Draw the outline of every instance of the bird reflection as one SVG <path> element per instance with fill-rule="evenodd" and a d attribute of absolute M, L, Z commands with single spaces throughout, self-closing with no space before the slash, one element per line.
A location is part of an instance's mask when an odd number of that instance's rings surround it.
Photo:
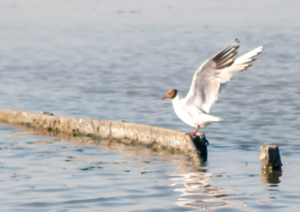
<path fill-rule="evenodd" d="M 177 181 L 176 183 L 172 184 L 172 186 L 180 187 L 181 184 L 185 187 L 179 188 L 174 189 L 174 191 L 182 193 L 175 204 L 185 207 L 196 208 L 200 210 L 207 211 L 220 208 L 232 206 L 232 203 L 228 203 L 224 201 L 224 197 L 232 196 L 226 193 L 228 191 L 213 185 L 210 179 L 213 174 L 206 172 L 206 169 L 194 169 L 193 171 L 183 174 L 179 182 L 177 178 L 171 178 Z"/>

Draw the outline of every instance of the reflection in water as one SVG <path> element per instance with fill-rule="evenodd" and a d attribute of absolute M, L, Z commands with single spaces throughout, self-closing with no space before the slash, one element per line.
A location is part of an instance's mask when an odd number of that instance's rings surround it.
<path fill-rule="evenodd" d="M 251 161 L 245 165 L 235 159 L 241 155 L 229 155 L 223 151 L 212 151 L 208 166 L 198 156 L 189 157 L 176 150 L 155 144 L 146 146 L 126 140 L 117 141 L 96 139 L 89 137 L 77 137 L 67 133 L 60 133 L 44 131 L 40 129 L 32 129 L 23 126 L 20 131 L 9 131 L 9 139 L 4 139 L 5 143 L 0 146 L 3 150 L 1 160 L 3 169 L 9 178 L 23 181 L 27 188 L 24 192 L 30 195 L 33 201 L 24 198 L 18 199 L 29 207 L 36 207 L 41 204 L 49 205 L 63 204 L 62 208 L 68 208 L 70 200 L 91 208 L 89 200 L 93 199 L 104 202 L 97 205 L 103 206 L 100 210 L 105 211 L 104 204 L 114 204 L 115 209 L 120 206 L 125 207 L 125 203 L 129 204 L 127 211 L 146 209 L 167 208 L 173 205 L 174 210 L 209 211 L 226 207 L 242 208 L 247 207 L 259 209 L 285 205 L 276 201 L 280 195 L 280 190 L 273 189 L 280 181 L 281 171 L 262 170 L 260 177 L 262 182 L 270 184 L 267 189 L 261 183 L 258 175 L 260 163 Z M 3 176 L 0 180 L 6 180 L 8 188 L 15 188 L 21 191 L 24 187 L 19 187 L 12 181 L 7 181 Z M 51 196 L 55 196 L 49 191 L 56 192 L 57 200 L 47 199 Z M 153 201 L 159 201 L 159 207 L 148 203 Z M 17 167 L 13 164 L 18 164 L 22 169 L 14 171 Z M 15 129 L 16 124 L 6 129 Z M 62 198 L 58 191 L 65 196 Z M 38 195 L 42 191 L 44 195 Z M 17 174 L 11 176 L 12 172 Z"/>
<path fill-rule="evenodd" d="M 176 199 L 175 204 L 182 207 L 186 207 L 209 211 L 214 209 L 226 207 L 233 205 L 224 201 L 224 197 L 232 196 L 227 194 L 225 189 L 219 188 L 212 183 L 211 178 L 213 175 L 204 168 L 205 164 L 201 158 L 196 155 L 191 158 L 181 154 L 173 149 L 161 147 L 160 145 L 154 144 L 151 146 L 145 146 L 125 140 L 118 141 L 112 140 L 99 140 L 88 137 L 75 137 L 71 134 L 67 133 L 59 133 L 25 128 L 18 135 L 34 134 L 48 136 L 58 136 L 60 139 L 44 139 L 36 141 L 35 144 L 45 144 L 52 143 L 56 141 L 67 142 L 72 142 L 76 147 L 93 146 L 100 146 L 99 154 L 110 150 L 116 150 L 124 155 L 123 157 L 136 159 L 137 157 L 152 156 L 166 156 L 159 159 L 176 165 L 175 166 L 179 168 L 179 172 L 168 174 L 170 181 L 176 181 L 168 185 L 176 187 L 173 191 L 180 194 Z M 81 158 L 82 160 L 76 162 L 72 161 L 73 157 L 71 154 L 67 160 L 69 165 L 79 167 L 81 171 L 92 171 L 98 169 L 102 169 L 105 162 L 107 161 L 95 161 L 90 164 L 86 164 L 83 160 L 89 160 L 93 157 L 86 156 Z M 133 163 L 145 166 L 145 161 L 142 162 L 136 161 Z M 173 159 L 170 155 L 178 155 L 180 160 Z M 151 174 L 149 170 L 143 172 L 144 175 Z M 56 150 L 54 146 L 47 149 L 50 150 Z M 124 163 L 127 161 L 115 161 L 113 162 Z M 73 147 L 61 147 L 67 149 Z M 80 151 L 79 147 L 76 151 Z M 147 166 L 151 166 L 149 163 Z"/>
<path fill-rule="evenodd" d="M 173 186 L 181 184 L 184 185 L 184 188 L 179 188 L 174 190 L 182 193 L 176 204 L 181 206 L 195 208 L 207 211 L 219 208 L 227 207 L 232 205 L 232 203 L 227 203 L 222 199 L 231 195 L 226 193 L 225 194 L 226 190 L 213 185 L 210 179 L 213 175 L 211 173 L 207 173 L 205 169 L 199 169 L 182 175 L 182 179 L 179 181 L 175 178 L 172 179 L 178 181 L 171 186 Z"/>
<path fill-rule="evenodd" d="M 261 171 L 261 179 L 263 183 L 278 184 L 280 183 L 280 181 L 279 177 L 283 176 L 282 175 L 282 170 L 263 169 Z"/>

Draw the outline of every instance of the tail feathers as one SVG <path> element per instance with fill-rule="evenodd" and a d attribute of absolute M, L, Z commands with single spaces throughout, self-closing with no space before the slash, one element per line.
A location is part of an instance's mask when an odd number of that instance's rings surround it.
<path fill-rule="evenodd" d="M 198 119 L 202 121 L 196 125 L 200 125 L 201 129 L 202 128 L 213 122 L 218 122 L 222 120 L 224 120 L 218 117 L 217 117 L 207 114 L 202 114 L 200 119 Z"/>
<path fill-rule="evenodd" d="M 218 122 L 224 119 L 218 117 L 212 116 L 210 117 L 212 118 L 211 121 L 214 122 Z"/>
<path fill-rule="evenodd" d="M 221 118 L 217 117 L 207 114 L 201 114 L 201 116 L 200 120 L 206 122 L 218 122 L 222 120 Z"/>

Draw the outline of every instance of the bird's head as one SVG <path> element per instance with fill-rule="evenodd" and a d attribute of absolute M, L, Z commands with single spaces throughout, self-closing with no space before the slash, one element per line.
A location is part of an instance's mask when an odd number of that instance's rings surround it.
<path fill-rule="evenodd" d="M 174 99 L 175 98 L 177 94 L 177 90 L 176 89 L 173 89 L 169 90 L 165 96 L 161 98 L 163 99 L 167 98 Z"/>

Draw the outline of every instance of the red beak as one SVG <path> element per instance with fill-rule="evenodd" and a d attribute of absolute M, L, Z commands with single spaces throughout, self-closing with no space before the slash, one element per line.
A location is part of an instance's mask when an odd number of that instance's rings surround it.
<path fill-rule="evenodd" d="M 165 96 L 160 99 L 162 100 L 166 98 L 168 97 Z"/>

